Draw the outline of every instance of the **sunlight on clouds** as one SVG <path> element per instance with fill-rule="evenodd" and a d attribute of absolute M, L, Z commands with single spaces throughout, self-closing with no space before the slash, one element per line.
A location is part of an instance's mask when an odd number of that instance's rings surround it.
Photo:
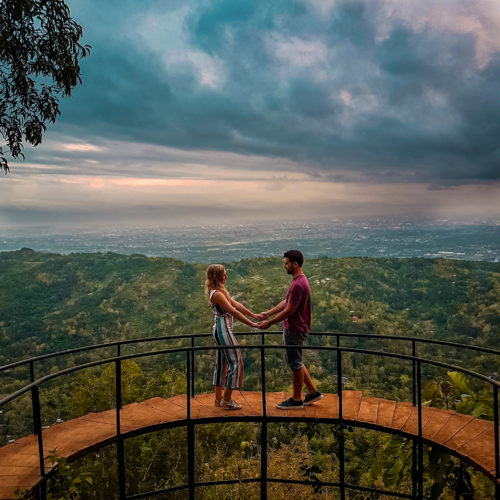
<path fill-rule="evenodd" d="M 245 217 L 273 220 L 292 211 L 302 220 L 316 220 L 329 216 L 342 216 L 374 214 L 382 215 L 391 213 L 440 216 L 481 215 L 485 213 L 500 215 L 500 207 L 491 208 L 500 194 L 500 185 L 474 185 L 455 187 L 451 189 L 432 190 L 425 184 L 369 184 L 365 182 L 343 182 L 329 181 L 323 178 L 306 180 L 292 175 L 283 175 L 261 180 L 181 179 L 142 178 L 42 175 L 33 175 L 18 182 L 0 184 L 0 206 L 22 207 L 27 210 L 58 210 L 70 206 L 73 211 L 84 213 L 90 208 L 103 214 L 116 213 L 131 208 L 145 214 L 153 207 L 163 213 L 175 213 L 182 211 L 184 217 L 200 219 L 208 218 L 206 207 L 215 208 L 227 213 L 227 220 L 236 221 L 244 213 Z"/>
<path fill-rule="evenodd" d="M 325 17 L 329 15 L 333 9 L 339 2 L 339 0 L 303 0 L 304 5 L 311 5 L 318 13 L 321 17 Z"/>
<path fill-rule="evenodd" d="M 140 178 L 123 178 L 121 179 L 110 179 L 109 182 L 111 185 L 127 187 L 166 187 L 171 188 L 194 187 L 206 187 L 209 181 L 203 180 L 181 179 L 162 179 Z"/>
<path fill-rule="evenodd" d="M 500 9 L 498 0 L 478 0 L 459 3 L 455 0 L 446 0 L 439 2 L 432 0 L 423 0 L 416 2 L 409 0 L 384 0 L 383 14 L 385 18 L 378 23 L 378 38 L 383 39 L 388 36 L 392 25 L 391 20 L 395 19 L 399 20 L 416 32 L 421 32 L 429 28 L 442 32 L 470 34 L 475 37 L 475 59 L 477 67 L 481 69 L 487 65 L 494 53 L 500 51 Z"/>
<path fill-rule="evenodd" d="M 83 152 L 97 152 L 102 151 L 102 148 L 91 144 L 85 143 L 74 143 L 72 144 L 63 144 L 61 145 L 61 149 L 68 151 Z"/>
<path fill-rule="evenodd" d="M 191 66 L 196 74 L 201 85 L 216 89 L 224 83 L 225 75 L 223 62 L 216 56 L 208 54 L 191 46 L 188 32 L 186 28 L 186 19 L 190 12 L 189 6 L 184 6 L 165 13 L 160 5 L 154 4 L 143 15 L 135 17 L 131 32 L 134 39 L 146 45 L 148 49 L 160 55 L 164 65 L 163 69 L 170 75 L 175 74 L 177 70 L 176 66 L 187 64 Z"/>
<path fill-rule="evenodd" d="M 326 60 L 327 50 L 326 46 L 320 41 L 309 41 L 296 37 L 286 37 L 278 33 L 275 33 L 267 37 L 266 41 L 269 53 L 274 55 L 288 64 L 297 67 L 308 67 L 318 65 Z"/>

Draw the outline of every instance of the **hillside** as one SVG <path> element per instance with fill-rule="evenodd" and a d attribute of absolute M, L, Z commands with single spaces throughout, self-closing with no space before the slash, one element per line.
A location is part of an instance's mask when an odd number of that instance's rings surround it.
<path fill-rule="evenodd" d="M 0 364 L 47 352 L 120 339 L 209 331 L 211 316 L 203 295 L 205 265 L 185 263 L 167 258 L 152 258 L 139 255 L 126 256 L 110 253 L 57 255 L 24 250 L 0 253 Z M 335 330 L 407 335 L 445 339 L 488 346 L 496 345 L 500 324 L 500 264 L 446 260 L 366 258 L 321 258 L 305 262 L 304 268 L 311 285 L 313 301 L 313 330 Z M 278 258 L 260 258 L 227 264 L 229 292 L 256 312 L 267 308 L 282 298 L 289 280 Z M 247 330 L 243 325 L 237 325 L 237 330 Z M 352 322 L 351 314 L 360 319 Z"/>

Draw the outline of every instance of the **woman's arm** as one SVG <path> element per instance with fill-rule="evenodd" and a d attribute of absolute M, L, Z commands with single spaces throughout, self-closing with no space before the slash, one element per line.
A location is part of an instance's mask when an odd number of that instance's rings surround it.
<path fill-rule="evenodd" d="M 249 316 L 255 319 L 257 319 L 257 315 L 253 313 L 242 304 L 232 298 L 231 299 L 231 305 L 236 309 L 247 316 Z"/>
<path fill-rule="evenodd" d="M 217 291 L 212 297 L 212 302 L 218 305 L 226 312 L 230 314 L 237 319 L 243 323 L 249 326 L 257 328 L 257 323 L 252 322 L 247 318 L 230 303 L 222 292 Z"/>

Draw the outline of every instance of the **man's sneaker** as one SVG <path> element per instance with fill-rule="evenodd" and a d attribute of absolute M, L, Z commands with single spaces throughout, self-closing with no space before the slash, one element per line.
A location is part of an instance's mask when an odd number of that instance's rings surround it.
<path fill-rule="evenodd" d="M 303 404 L 305 405 L 309 405 L 316 401 L 317 401 L 323 397 L 322 393 L 318 391 L 317 391 L 313 394 L 306 394 Z"/>
<path fill-rule="evenodd" d="M 293 397 L 291 397 L 286 400 L 285 400 L 275 406 L 279 409 L 287 410 L 294 409 L 298 409 L 303 408 L 303 402 L 302 400 L 298 401 L 294 400 Z"/>
<path fill-rule="evenodd" d="M 215 399 L 215 407 L 219 407 L 223 406 L 221 404 L 221 400 L 219 400 Z"/>
<path fill-rule="evenodd" d="M 221 399 L 221 401 L 220 406 L 225 409 L 230 410 L 237 410 L 241 409 L 241 405 L 232 399 L 229 401 L 227 401 L 223 399 Z"/>

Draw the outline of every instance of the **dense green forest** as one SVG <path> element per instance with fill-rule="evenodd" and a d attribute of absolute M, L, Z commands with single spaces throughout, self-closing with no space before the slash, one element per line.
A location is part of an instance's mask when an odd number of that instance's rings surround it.
<path fill-rule="evenodd" d="M 114 340 L 209 331 L 212 319 L 203 294 L 205 265 L 189 264 L 167 258 L 153 258 L 140 255 L 125 256 L 111 253 L 58 255 L 24 250 L 0 253 L 0 364 L 47 352 Z M 313 303 L 312 329 L 410 335 L 494 346 L 498 340 L 500 317 L 500 264 L 446 260 L 365 258 L 321 258 L 305 262 L 304 269 L 310 281 Z M 227 286 L 231 294 L 254 311 L 264 310 L 282 298 L 289 281 L 279 258 L 260 258 L 225 264 L 229 275 Z M 360 319 L 353 323 L 351 313 Z"/>
<path fill-rule="evenodd" d="M 25 250 L 0 253 L 0 365 L 44 353 L 118 340 L 209 332 L 212 318 L 203 293 L 205 265 L 188 264 L 172 259 L 108 253 L 59 255 Z M 304 269 L 312 289 L 312 330 L 410 336 L 426 339 L 438 339 L 497 348 L 500 326 L 500 264 L 432 259 L 321 258 L 305 261 Z M 288 424 L 270 427 L 270 469 L 275 477 L 317 477 L 325 482 L 338 479 L 336 427 L 322 425 Z M 258 476 L 259 430 L 257 424 L 209 425 L 197 430 L 197 476 L 206 480 Z M 409 461 L 411 446 L 406 440 L 355 428 L 350 434 L 348 474 L 350 482 L 408 492 L 411 484 Z M 127 467 L 133 471 L 128 486 L 130 492 L 137 493 L 185 482 L 187 465 L 182 431 L 160 431 L 127 441 Z M 114 367 L 108 364 L 53 380 L 41 389 L 43 424 L 48 425 L 92 411 L 100 411 L 114 407 Z M 256 258 L 225 264 L 228 274 L 227 289 L 255 313 L 267 309 L 283 298 L 290 278 L 283 269 L 280 258 Z M 411 365 L 396 359 L 346 353 L 343 360 L 344 388 L 397 400 L 411 400 Z M 184 354 L 141 358 L 123 363 L 123 403 L 159 396 L 166 397 L 185 392 Z M 427 367 L 424 371 L 423 397 L 427 404 L 451 408 L 483 418 L 492 417 L 492 397 L 485 385 L 447 370 Z M 116 484 L 113 448 L 109 447 L 80 459 L 53 483 L 54 492 L 77 479 L 75 498 L 86 498 L 85 490 L 99 484 L 100 498 L 113 498 Z M 439 459 L 440 467 L 435 471 L 432 466 L 440 450 L 427 449 L 426 490 L 452 497 L 458 485 L 485 496 L 492 492 L 490 483 L 449 456 Z M 499 376 L 498 357 L 422 344 L 417 354 L 471 368 L 493 377 Z M 0 416 L 0 443 L 30 433 L 30 407 L 28 395 L 7 405 Z M 336 392 L 336 357 L 328 351 L 308 351 L 304 354 L 311 374 L 321 391 Z M 37 376 L 89 361 L 113 356 L 116 351 L 111 348 L 52 359 L 37 365 Z M 289 390 L 290 379 L 279 350 L 267 350 L 268 390 Z M 209 391 L 214 352 L 196 353 L 196 392 Z M 345 339 L 343 345 L 411 354 L 410 344 L 368 339 L 364 340 Z M 245 349 L 245 390 L 259 390 L 259 352 Z M 307 487 L 274 485 L 273 498 L 285 498 L 293 490 L 298 497 L 331 498 L 334 492 Z M 243 499 L 259 496 L 255 485 L 206 489 L 200 498 L 232 498 L 237 490 Z M 29 381 L 26 367 L 0 374 L 0 396 L 8 394 Z M 189 345 L 185 340 L 128 345 L 122 352 L 126 353 Z M 310 345 L 334 345 L 334 338 L 310 336 Z M 240 339 L 242 344 L 261 343 L 258 334 Z M 250 332 L 250 328 L 236 323 L 235 331 Z M 280 336 L 268 337 L 267 343 L 279 344 Z M 211 346 L 210 337 L 199 344 Z"/>

